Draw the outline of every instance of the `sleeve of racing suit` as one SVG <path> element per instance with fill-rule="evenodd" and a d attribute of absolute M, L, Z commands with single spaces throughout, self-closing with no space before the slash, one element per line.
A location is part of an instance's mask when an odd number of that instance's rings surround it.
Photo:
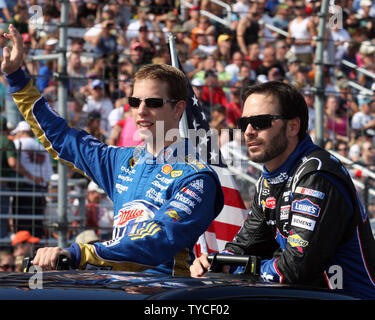
<path fill-rule="evenodd" d="M 177 254 L 187 247 L 193 246 L 199 237 L 208 227 L 215 216 L 215 210 L 211 209 L 222 201 L 217 196 L 218 184 L 210 174 L 198 174 L 188 178 L 176 189 L 175 193 L 155 214 L 154 218 L 146 221 L 135 224 L 132 232 L 125 232 L 114 239 L 103 243 L 95 243 L 94 245 L 74 244 L 69 250 L 75 257 L 76 267 L 83 268 L 88 264 L 103 266 L 110 266 L 114 269 L 143 270 L 135 266 L 131 263 L 141 264 L 145 266 L 144 270 L 152 266 L 156 266 L 171 260 Z M 182 193 L 187 187 L 190 191 L 184 193 L 185 203 L 178 202 Z M 203 188 L 198 190 L 193 187 L 198 179 Z"/>
<path fill-rule="evenodd" d="M 323 276 L 323 271 L 333 256 L 336 249 L 343 240 L 350 221 L 352 217 L 353 205 L 348 189 L 330 174 L 326 173 L 313 173 L 302 178 L 294 190 L 290 211 L 290 229 L 285 248 L 279 256 L 268 260 L 262 260 L 261 265 L 261 274 L 265 280 L 286 283 L 311 284 L 319 284 Z"/>
<path fill-rule="evenodd" d="M 33 84 L 31 79 L 27 77 L 21 68 L 6 77 L 9 87 L 9 91 L 23 116 L 30 126 L 35 135 L 54 159 L 59 160 L 93 180 L 104 189 L 108 196 L 112 199 L 113 173 L 116 161 L 116 149 L 101 143 L 84 131 L 69 127 L 66 121 L 55 112 Z"/>
<path fill-rule="evenodd" d="M 269 258 L 273 256 L 273 254 L 279 247 L 273 236 L 269 227 L 267 226 L 265 217 L 260 208 L 254 199 L 248 215 L 242 227 L 234 238 L 232 242 L 228 242 L 225 247 L 225 250 L 235 254 L 254 255 L 265 258 Z M 254 197 L 255 200 L 258 197 Z"/>

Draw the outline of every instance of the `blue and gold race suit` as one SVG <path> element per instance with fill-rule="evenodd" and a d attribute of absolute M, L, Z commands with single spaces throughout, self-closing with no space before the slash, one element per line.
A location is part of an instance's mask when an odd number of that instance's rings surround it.
<path fill-rule="evenodd" d="M 368 217 L 361 203 L 348 171 L 337 159 L 328 152 L 313 144 L 308 135 L 297 147 L 282 166 L 273 172 L 264 171 L 258 182 L 257 189 L 249 214 L 242 228 L 232 242 L 226 244 L 225 251 L 237 254 L 257 255 L 261 257 L 260 275 L 267 281 L 323 287 L 339 290 L 356 297 L 368 299 L 375 299 L 375 244 Z"/>
<path fill-rule="evenodd" d="M 114 206 L 113 240 L 91 244 L 76 243 L 68 248 L 72 256 L 72 267 L 84 269 L 101 267 L 116 270 L 123 270 L 157 272 L 171 274 L 185 274 L 188 270 L 188 263 L 193 258 L 192 249 L 199 236 L 204 232 L 223 207 L 224 198 L 218 177 L 214 171 L 194 154 L 190 152 L 188 140 L 181 140 L 165 148 L 157 158 L 153 156 L 143 147 L 114 147 L 102 143 L 84 131 L 69 127 L 64 119 L 58 115 L 41 95 L 23 71 L 19 70 L 7 76 L 10 91 L 17 106 L 37 137 L 52 156 L 90 178 L 102 188 L 113 202 Z"/>

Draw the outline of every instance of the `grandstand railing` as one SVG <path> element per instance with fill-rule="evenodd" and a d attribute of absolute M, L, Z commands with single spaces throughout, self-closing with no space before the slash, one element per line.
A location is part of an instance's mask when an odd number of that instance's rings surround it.
<path fill-rule="evenodd" d="M 222 7 L 226 10 L 226 18 L 224 19 L 213 14 L 208 11 L 204 10 L 200 10 L 200 14 L 209 18 L 227 27 L 231 26 L 230 25 L 230 19 L 232 11 L 232 9 L 230 5 L 219 0 L 209 0 L 212 2 Z M 189 8 L 193 6 L 193 4 L 187 1 L 183 0 L 181 0 L 181 12 L 185 12 L 185 8 Z"/>

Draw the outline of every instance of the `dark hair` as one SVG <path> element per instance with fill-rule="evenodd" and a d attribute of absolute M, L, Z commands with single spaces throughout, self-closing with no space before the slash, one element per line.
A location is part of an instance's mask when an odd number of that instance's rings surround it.
<path fill-rule="evenodd" d="M 279 109 L 280 115 L 286 116 L 286 117 L 291 119 L 296 117 L 300 118 L 300 130 L 298 136 L 300 142 L 307 134 L 308 126 L 308 108 L 306 104 L 305 100 L 302 94 L 294 87 L 290 85 L 283 82 L 277 81 L 270 81 L 263 83 L 258 83 L 247 88 L 243 93 L 242 100 L 245 101 L 250 95 L 255 93 L 259 94 L 272 95 L 278 99 L 279 103 Z"/>

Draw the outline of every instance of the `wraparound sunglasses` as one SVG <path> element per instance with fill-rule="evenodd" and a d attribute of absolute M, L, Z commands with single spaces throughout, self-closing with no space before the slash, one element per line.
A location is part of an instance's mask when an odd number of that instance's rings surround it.
<path fill-rule="evenodd" d="M 135 97 L 129 97 L 128 100 L 130 107 L 134 108 L 138 108 L 142 101 L 145 101 L 146 106 L 149 108 L 161 108 L 166 102 L 175 103 L 179 100 L 173 99 L 153 98 L 148 98 L 142 99 Z"/>
<path fill-rule="evenodd" d="M 238 120 L 238 126 L 242 132 L 245 132 L 249 124 L 251 124 L 252 128 L 255 130 L 264 130 L 269 128 L 272 127 L 272 120 L 279 119 L 291 119 L 291 117 L 284 116 L 280 115 L 276 115 L 265 114 L 261 115 L 260 115 L 248 117 L 240 117 Z"/>

